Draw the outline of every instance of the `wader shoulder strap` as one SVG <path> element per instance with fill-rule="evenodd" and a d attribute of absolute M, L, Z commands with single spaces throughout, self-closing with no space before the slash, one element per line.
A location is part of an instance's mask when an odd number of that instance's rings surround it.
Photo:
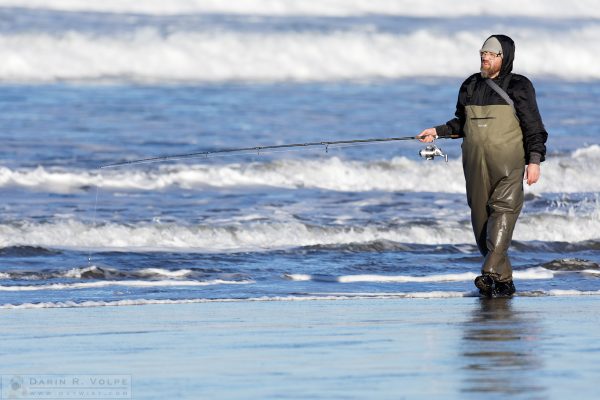
<path fill-rule="evenodd" d="M 514 102 L 504 90 L 498 85 L 490 79 L 489 78 L 485 80 L 486 84 L 489 86 L 499 95 L 514 109 Z"/>

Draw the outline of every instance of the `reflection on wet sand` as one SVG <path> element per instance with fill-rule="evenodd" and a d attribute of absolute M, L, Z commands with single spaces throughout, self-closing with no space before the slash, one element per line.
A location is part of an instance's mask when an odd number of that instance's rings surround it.
<path fill-rule="evenodd" d="M 466 393 L 525 395 L 535 398 L 544 398 L 544 388 L 536 383 L 536 375 L 543 367 L 542 362 L 538 355 L 540 344 L 540 327 L 535 314 L 531 313 L 519 312 L 514 299 L 499 298 L 495 299 L 481 298 L 476 304 L 470 319 L 465 322 L 465 326 L 461 354 L 466 375 L 464 379 L 462 391 Z"/>

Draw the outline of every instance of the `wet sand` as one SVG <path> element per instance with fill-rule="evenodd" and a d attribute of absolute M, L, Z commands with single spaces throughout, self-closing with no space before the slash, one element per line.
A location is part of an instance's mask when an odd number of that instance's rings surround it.
<path fill-rule="evenodd" d="M 189 398 L 194 399 L 384 399 L 443 398 L 447 399 L 516 398 L 530 399 L 593 398 L 597 393 L 596 379 L 600 374 L 600 310 L 597 296 L 566 296 L 561 297 L 517 297 L 513 299 L 484 300 L 475 298 L 423 299 L 384 299 L 321 301 L 287 301 L 184 304 L 81 308 L 0 310 L 2 363 L 0 369 L 5 381 L 13 376 L 55 374 L 106 374 L 131 376 L 133 399 Z"/>

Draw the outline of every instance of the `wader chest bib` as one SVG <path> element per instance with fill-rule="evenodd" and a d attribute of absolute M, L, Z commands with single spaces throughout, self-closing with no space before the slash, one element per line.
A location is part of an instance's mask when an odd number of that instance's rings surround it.
<path fill-rule="evenodd" d="M 465 135 L 462 146 L 463 168 L 466 181 L 467 200 L 471 211 L 472 224 L 478 247 L 485 260 L 482 266 L 482 274 L 491 274 L 499 282 L 512 281 L 512 269 L 507 253 L 517 219 L 523 204 L 523 181 L 525 162 L 522 131 L 513 109 L 510 105 L 499 105 L 477 106 L 470 105 L 465 107 L 466 114 Z"/>

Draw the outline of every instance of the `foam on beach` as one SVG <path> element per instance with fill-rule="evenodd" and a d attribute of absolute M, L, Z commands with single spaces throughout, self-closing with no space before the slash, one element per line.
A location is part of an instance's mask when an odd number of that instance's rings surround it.
<path fill-rule="evenodd" d="M 469 271 L 464 273 L 450 274 L 438 274 L 422 276 L 402 275 L 392 275 L 364 274 L 337 276 L 300 274 L 285 274 L 284 278 L 295 281 L 317 281 L 346 283 L 369 282 L 388 283 L 406 283 L 413 282 L 417 283 L 440 282 L 455 282 L 472 281 L 478 275 Z M 514 271 L 513 277 L 517 280 L 553 279 L 554 272 L 541 267 L 536 267 L 523 270 Z"/>
<path fill-rule="evenodd" d="M 0 309 L 31 308 L 65 308 L 117 306 L 134 306 L 156 304 L 182 304 L 199 303 L 232 302 L 284 302 L 307 301 L 332 301 L 341 300 L 364 299 L 425 298 L 440 298 L 471 297 L 475 296 L 475 292 L 441 292 L 387 293 L 330 294 L 297 296 L 272 296 L 254 297 L 241 299 L 237 298 L 211 299 L 204 298 L 171 300 L 169 299 L 138 299 L 111 301 L 91 301 L 75 302 L 71 301 L 61 302 L 47 302 L 16 304 L 18 305 L 8 304 L 0 305 Z"/>

